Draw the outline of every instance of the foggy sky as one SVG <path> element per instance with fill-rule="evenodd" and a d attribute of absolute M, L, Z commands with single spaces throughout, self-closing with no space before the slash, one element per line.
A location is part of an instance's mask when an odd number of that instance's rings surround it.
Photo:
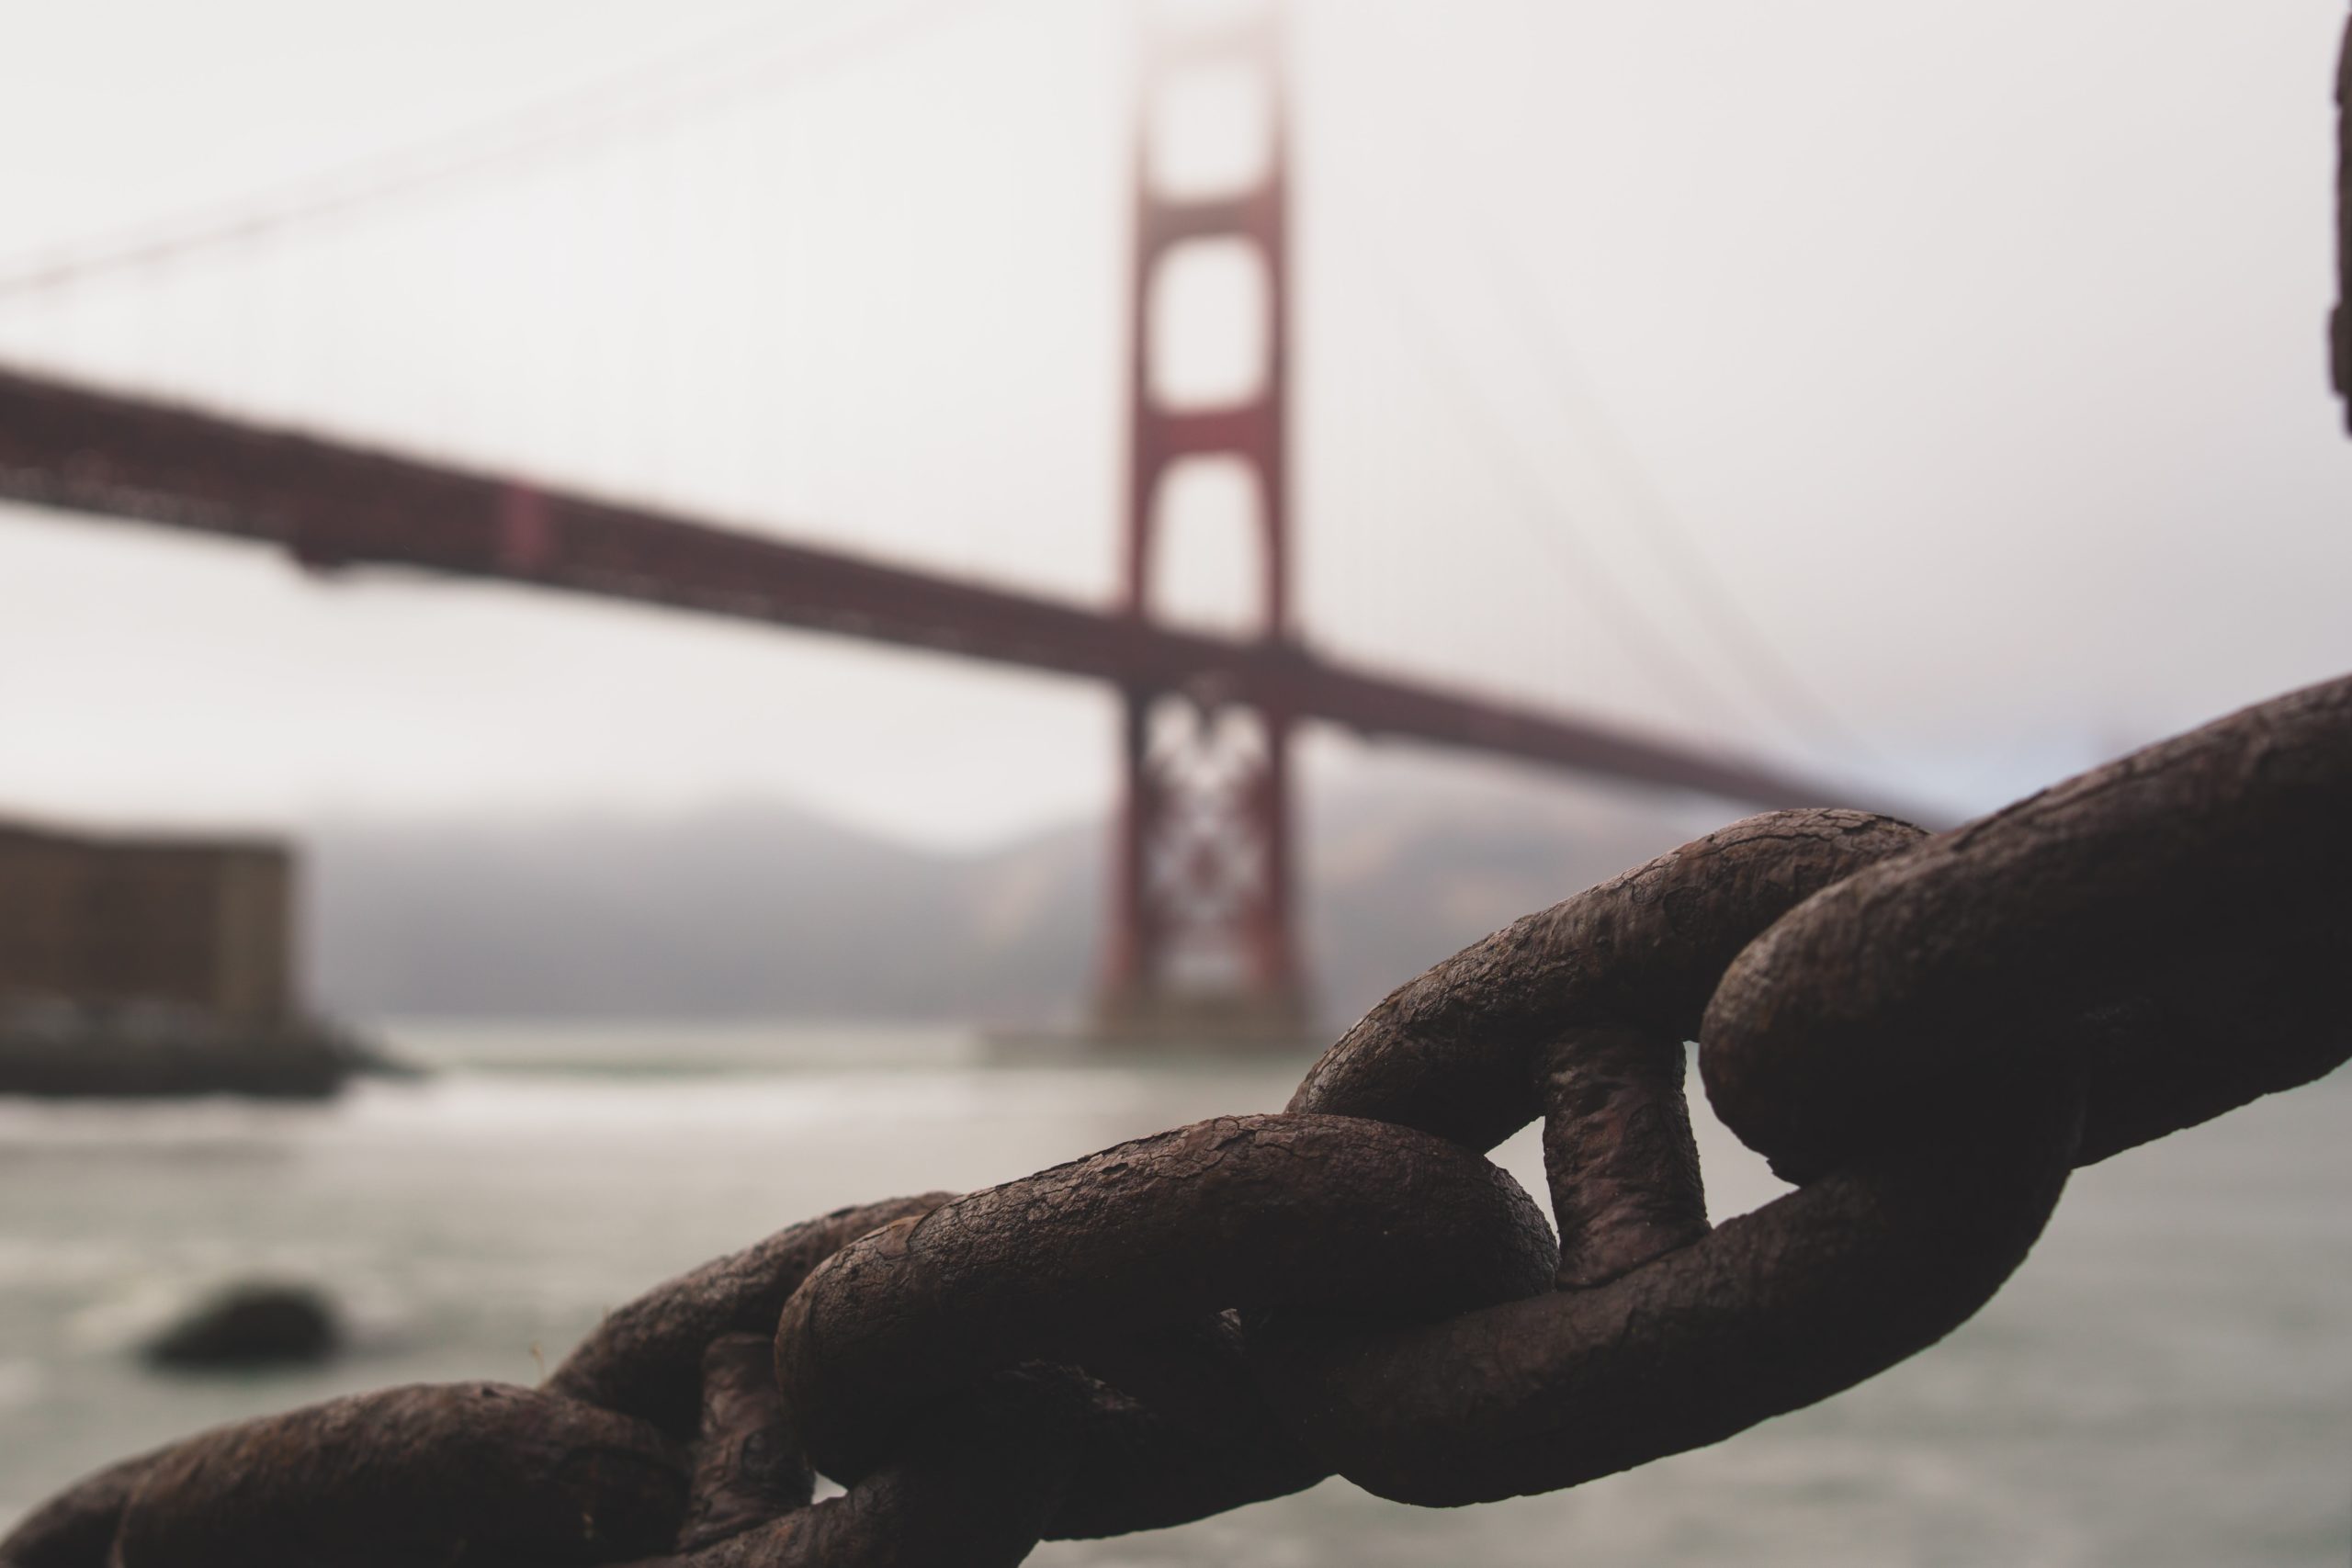
<path fill-rule="evenodd" d="M 1984 806 L 2110 751 L 2352 666 L 2352 463 L 2324 369 L 2333 249 L 2333 0 L 2005 0 L 1962 7 L 1731 0 L 1326 0 L 1296 6 L 1298 564 L 1304 635 L 1336 654 Z M 978 0 L 925 6 L 424 0 L 400 8 L 93 0 L 17 10 L 0 67 L 0 137 L 10 149 L 0 268 L 458 130 L 677 54 L 684 63 L 643 93 L 641 130 L 424 197 L 48 295 L 0 297 L 0 357 L 1094 601 L 1115 584 L 1129 104 L 1124 8 L 1092 0 Z M 1103 803 L 1111 786 L 1110 700 L 1091 688 L 820 639 L 475 586 L 362 579 L 325 585 L 246 547 L 6 509 L 0 532 L 0 813 L 263 825 L 333 813 L 684 808 L 776 795 L 908 837 L 974 842 Z M 1180 608 L 1230 617 L 1241 534 L 1208 494 L 1170 565 Z M 1384 764 L 1323 742 L 1317 778 Z"/>

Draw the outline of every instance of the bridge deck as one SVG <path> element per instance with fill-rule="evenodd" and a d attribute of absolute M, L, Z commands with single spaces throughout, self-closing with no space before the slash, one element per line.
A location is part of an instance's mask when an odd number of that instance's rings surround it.
<path fill-rule="evenodd" d="M 1294 642 L 1227 640 L 1153 625 L 1137 617 L 971 582 L 678 516 L 231 419 L 197 409 L 0 371 L 0 496 L 38 505 L 254 540 L 283 547 L 313 567 L 388 566 L 519 583 L 799 627 L 1114 683 L 1260 705 L 1374 737 L 1390 736 L 1535 761 L 1614 780 L 1691 790 L 1758 806 L 1841 803 L 1848 792 L 1747 760 L 1638 736 L 1624 730 L 1329 662 Z"/>

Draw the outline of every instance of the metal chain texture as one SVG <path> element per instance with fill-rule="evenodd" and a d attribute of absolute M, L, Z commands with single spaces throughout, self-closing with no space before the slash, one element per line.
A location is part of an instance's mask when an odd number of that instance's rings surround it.
<path fill-rule="evenodd" d="M 1497 932 L 1396 990 L 1317 1060 L 1284 1111 L 1196 1122 L 966 1197 L 935 1192 L 826 1214 L 658 1288 L 609 1315 L 537 1391 L 490 1383 L 398 1387 L 220 1429 L 98 1472 L 33 1513 L 0 1547 L 5 1568 L 435 1568 L 444 1564 L 656 1564 L 699 1568 L 978 1568 L 1019 1562 L 1040 1540 L 1169 1526 L 1340 1476 L 1390 1499 L 1447 1506 L 1565 1487 L 1727 1437 L 1861 1382 L 1939 1339 L 1988 1301 L 2033 1245 L 2071 1170 L 2324 1074 L 2351 1055 L 2352 678 L 2264 703 L 1940 835 L 1852 810 L 1791 810 L 1741 821 Z M 1711 1229 L 1682 1087 L 1691 1039 L 1710 1102 L 1796 1190 Z M 1486 1153 L 1540 1119 L 1553 1222 Z M 847 1490 L 812 1504 L 813 1471 Z"/>

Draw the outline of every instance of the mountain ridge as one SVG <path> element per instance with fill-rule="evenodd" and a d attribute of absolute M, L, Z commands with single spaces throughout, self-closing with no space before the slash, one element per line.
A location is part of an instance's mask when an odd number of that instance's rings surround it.
<path fill-rule="evenodd" d="M 791 805 L 745 802 L 661 820 L 599 816 L 320 821 L 307 833 L 310 886 L 306 938 L 314 1001 L 339 1015 L 628 1020 L 786 1016 L 1031 1024 L 1075 1021 L 1091 989 L 1105 882 L 1106 835 L 1099 823 L 1066 823 L 982 852 L 932 851 L 839 824 Z M 1499 777 L 1334 790 L 1317 799 L 1299 844 L 1306 942 L 1320 1017 L 1354 1018 L 1396 984 L 1502 923 L 1648 858 L 1728 816 L 1504 773 Z"/>

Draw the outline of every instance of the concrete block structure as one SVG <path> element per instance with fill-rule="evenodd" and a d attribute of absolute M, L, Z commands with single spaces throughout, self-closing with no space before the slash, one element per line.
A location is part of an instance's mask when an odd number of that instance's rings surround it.
<path fill-rule="evenodd" d="M 295 872 L 290 851 L 274 842 L 95 836 L 0 821 L 0 1012 L 13 1006 L 64 1001 L 84 1006 L 137 1004 L 185 1010 L 238 1030 L 270 1032 L 286 1025 L 296 1012 L 291 950 Z"/>

